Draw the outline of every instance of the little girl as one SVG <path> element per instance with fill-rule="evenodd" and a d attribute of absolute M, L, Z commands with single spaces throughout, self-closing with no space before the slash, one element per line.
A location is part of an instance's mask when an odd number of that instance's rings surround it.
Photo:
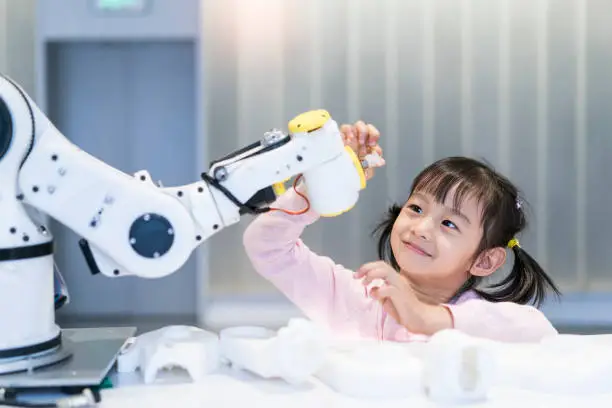
<path fill-rule="evenodd" d="M 414 180 L 407 202 L 402 206 L 392 206 L 377 230 L 379 234 L 378 250 L 381 260 L 363 265 L 355 272 L 311 251 L 299 237 L 304 229 L 320 217 L 311 209 L 300 215 L 291 215 L 305 206 L 308 194 L 301 184 L 279 197 L 274 207 L 289 211 L 271 211 L 258 216 L 246 229 L 243 239 L 247 254 L 257 272 L 274 284 L 313 321 L 324 324 L 338 334 L 398 341 L 422 341 L 440 330 L 454 328 L 469 335 L 510 342 L 536 342 L 546 336 L 558 334 L 556 330 L 540 311 L 527 303 L 541 304 L 548 289 L 559 295 L 559 291 L 538 264 L 519 244 L 515 236 L 526 228 L 523 202 L 515 186 L 507 179 L 483 163 L 465 157 L 452 157 L 437 161 L 422 171 Z M 368 149 L 382 152 L 378 144 L 378 130 L 359 121 L 355 126 L 342 126 L 345 142 L 362 156 Z M 494 273 L 506 262 L 507 246 L 513 251 L 514 265 L 509 275 L 487 291 L 476 288 L 481 279 Z"/>

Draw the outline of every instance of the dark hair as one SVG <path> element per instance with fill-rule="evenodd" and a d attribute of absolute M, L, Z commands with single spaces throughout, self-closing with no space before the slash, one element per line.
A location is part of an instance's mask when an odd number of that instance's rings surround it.
<path fill-rule="evenodd" d="M 526 228 L 527 224 L 524 208 L 526 204 L 519 190 L 505 177 L 497 172 L 490 166 L 477 160 L 465 157 L 449 157 L 435 162 L 423 170 L 414 180 L 409 194 L 416 192 L 431 194 L 437 202 L 443 203 L 451 189 L 455 188 L 453 204 L 457 209 L 466 197 L 474 197 L 483 206 L 482 217 L 483 235 L 474 259 L 485 250 L 497 247 L 506 247 L 515 236 Z M 521 246 L 517 245 L 512 248 L 515 257 L 514 265 L 509 275 L 500 282 L 489 286 L 489 292 L 477 288 L 483 278 L 471 276 L 459 290 L 455 298 L 469 290 L 474 290 L 484 299 L 494 302 L 508 301 L 525 305 L 531 301 L 540 306 L 546 296 L 547 288 L 559 296 L 560 291 L 538 263 Z M 382 221 L 374 230 L 374 234 L 378 236 L 378 254 L 381 260 L 388 262 L 392 267 L 399 271 L 399 266 L 393 254 L 390 241 L 391 233 L 395 221 L 401 212 L 402 206 L 392 204 Z"/>

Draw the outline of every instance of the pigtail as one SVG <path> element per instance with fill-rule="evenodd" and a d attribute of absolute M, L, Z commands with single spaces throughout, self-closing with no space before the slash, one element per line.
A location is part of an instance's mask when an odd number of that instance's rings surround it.
<path fill-rule="evenodd" d="M 384 261 L 391 265 L 395 270 L 399 271 L 400 268 L 393 254 L 393 251 L 391 245 L 391 233 L 395 222 L 401 212 L 402 208 L 396 204 L 393 204 L 387 211 L 383 217 L 382 221 L 376 226 L 373 232 L 373 236 L 378 237 L 377 248 L 377 252 L 380 260 Z"/>
<path fill-rule="evenodd" d="M 532 257 L 522 248 L 517 243 L 511 247 L 515 258 L 513 267 L 511 273 L 499 283 L 490 286 L 490 288 L 499 289 L 493 292 L 486 292 L 478 290 L 478 293 L 487 300 L 494 302 L 512 302 L 520 304 L 526 304 L 532 301 L 536 306 L 540 306 L 545 299 L 548 290 L 552 291 L 555 295 L 560 296 L 560 292 L 552 280 L 534 258 Z"/>

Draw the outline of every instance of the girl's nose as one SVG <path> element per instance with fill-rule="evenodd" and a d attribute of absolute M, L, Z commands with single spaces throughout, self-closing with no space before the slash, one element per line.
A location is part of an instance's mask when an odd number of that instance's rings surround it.
<path fill-rule="evenodd" d="M 432 235 L 433 221 L 430 217 L 424 217 L 419 219 L 416 224 L 414 228 L 414 234 L 419 237 L 425 240 L 430 240 Z"/>

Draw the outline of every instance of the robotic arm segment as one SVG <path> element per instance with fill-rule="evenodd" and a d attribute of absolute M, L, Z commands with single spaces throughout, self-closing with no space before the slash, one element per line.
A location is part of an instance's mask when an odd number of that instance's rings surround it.
<path fill-rule="evenodd" d="M 0 176 L 3 182 L 3 194 L 19 198 L 4 206 L 12 219 L 19 219 L 32 230 L 36 229 L 24 209 L 24 204 L 33 207 L 52 217 L 82 237 L 81 247 L 92 270 L 108 276 L 134 275 L 152 278 L 163 277 L 176 271 L 184 264 L 197 246 L 222 229 L 238 222 L 244 213 L 257 213 L 269 210 L 260 204 L 273 201 L 277 194 L 273 187 L 299 174 L 303 175 L 312 208 L 323 215 L 334 215 L 349 210 L 357 200 L 359 190 L 364 187 L 363 169 L 350 149 L 345 148 L 336 122 L 324 111 L 311 111 L 297 117 L 289 123 L 290 135 L 275 129 L 266 133 L 261 140 L 212 163 L 209 171 L 202 174 L 202 181 L 182 186 L 166 188 L 155 185 L 145 170 L 129 175 L 114 168 L 80 149 L 65 138 L 19 87 L 6 78 L 0 78 L 0 120 L 11 119 L 10 126 L 3 125 L 3 134 L 10 135 L 11 139 L 0 160 Z M 4 246 L 16 245 L 14 240 L 6 242 Z M 0 148 L 8 144 L 0 138 Z"/>
<path fill-rule="evenodd" d="M 0 261 L 20 261 L 27 262 L 28 258 L 47 256 L 52 254 L 52 235 L 44 225 L 35 216 L 35 209 L 24 206 L 21 201 L 23 197 L 17 182 L 20 168 L 33 146 L 35 129 L 33 112 L 25 97 L 25 93 L 11 80 L 0 75 L 0 211 L 3 215 L 0 219 Z"/>
<path fill-rule="evenodd" d="M 138 181 L 132 177 L 113 168 L 81 150 L 64 138 L 51 124 L 37 131 L 35 145 L 19 174 L 19 183 L 26 203 L 40 209 L 72 230 L 115 261 L 119 268 L 144 277 L 162 277 L 177 270 L 190 256 L 195 244 L 195 231 L 191 216 L 185 207 L 177 200 L 166 194 L 160 194 L 159 189 Z"/>
<path fill-rule="evenodd" d="M 241 160 L 236 160 L 223 166 L 215 165 L 212 169 L 213 176 L 203 173 L 203 177 L 211 186 L 215 199 L 223 200 L 223 195 L 240 207 L 256 194 L 264 189 L 298 174 L 303 174 L 310 202 L 314 210 L 324 216 L 334 216 L 351 209 L 357 201 L 359 190 L 365 187 L 365 178 L 362 166 L 353 151 L 349 148 L 345 147 L 337 124 L 324 110 L 308 112 L 293 119 L 290 123 L 290 128 L 306 130 L 293 133 L 290 142 L 285 142 L 273 149 L 251 154 Z M 239 214 L 235 213 L 227 215 L 230 223 L 239 219 Z M 246 211 L 252 213 L 265 212 L 267 209 L 247 208 Z M 320 120 L 311 123 L 313 114 Z"/>

